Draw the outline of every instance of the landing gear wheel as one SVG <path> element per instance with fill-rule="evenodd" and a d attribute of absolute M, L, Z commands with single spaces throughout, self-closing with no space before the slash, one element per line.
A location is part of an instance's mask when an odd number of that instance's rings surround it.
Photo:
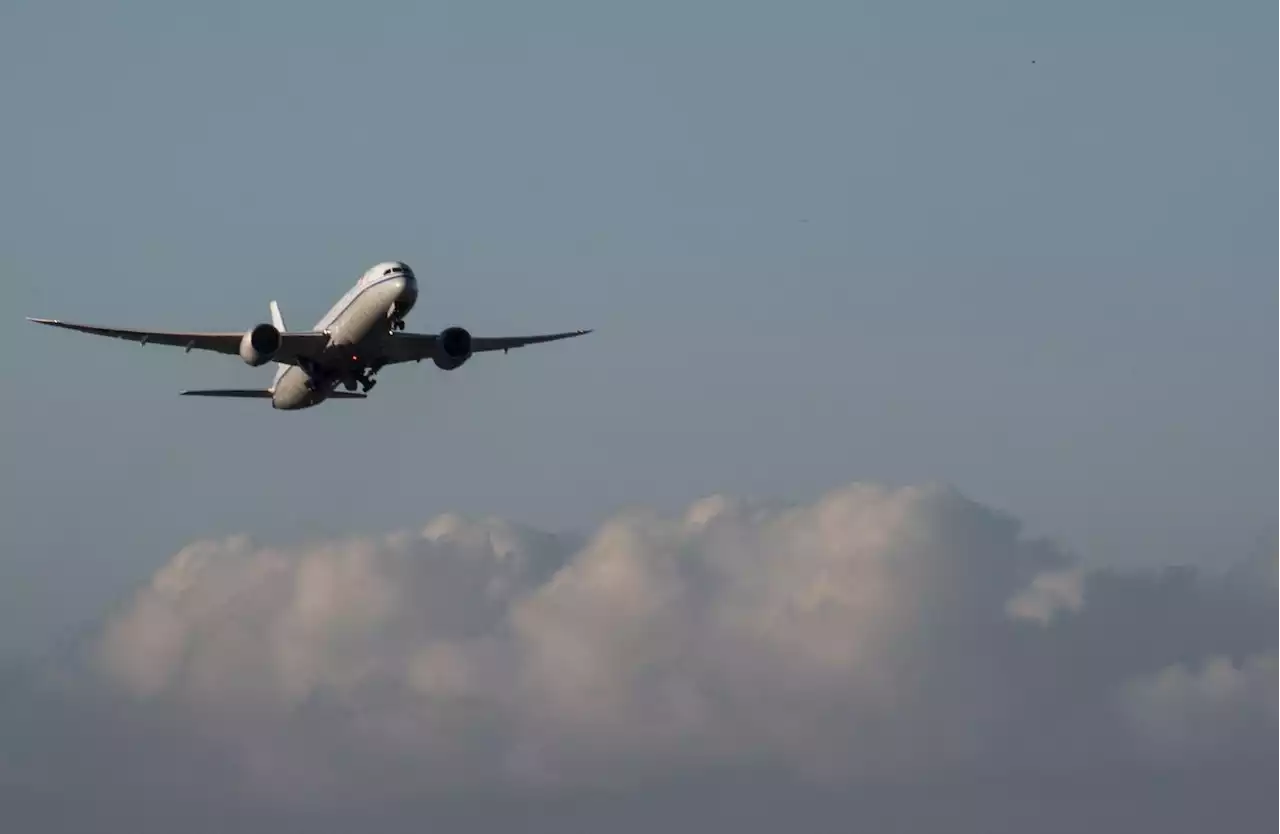
<path fill-rule="evenodd" d="M 376 384 L 376 380 L 371 378 L 366 378 L 361 380 L 361 384 L 363 392 L 368 393 Z"/>

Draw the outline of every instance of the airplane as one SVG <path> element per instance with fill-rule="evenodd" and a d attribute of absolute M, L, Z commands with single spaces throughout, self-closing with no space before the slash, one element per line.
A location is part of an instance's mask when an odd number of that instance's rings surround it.
<path fill-rule="evenodd" d="M 181 391 L 186 396 L 269 399 L 274 409 L 288 411 L 307 409 L 331 399 L 364 399 L 376 383 L 375 375 L 385 366 L 430 358 L 440 370 L 457 370 L 475 354 L 509 349 L 587 335 L 591 330 L 513 337 L 478 337 L 455 325 L 435 334 L 405 332 L 405 319 L 419 298 L 418 283 L 413 270 L 403 261 L 387 261 L 371 266 L 310 331 L 288 332 L 276 300 L 269 303 L 271 322 L 259 324 L 244 332 L 175 332 L 106 328 L 48 319 L 27 317 L 34 323 L 147 344 L 168 345 L 238 356 L 253 368 L 273 361 L 278 365 L 271 387 L 264 389 L 210 389 Z"/>

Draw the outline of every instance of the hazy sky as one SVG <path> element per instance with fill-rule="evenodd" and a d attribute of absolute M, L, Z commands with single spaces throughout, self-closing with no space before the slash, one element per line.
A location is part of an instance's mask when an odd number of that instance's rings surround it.
<path fill-rule="evenodd" d="M 497 515 L 549 530 L 584 529 L 633 504 L 674 512 L 710 493 L 806 502 L 850 482 L 951 484 L 1094 564 L 1228 563 L 1274 550 L 1276 491 L 1276 247 L 1275 10 L 1257 2 L 717 3 L 4 3 L 0 10 L 0 308 L 8 315 L 0 335 L 0 657 L 33 654 L 122 601 L 189 541 L 243 532 L 265 542 L 296 543 L 420 526 L 444 511 Z M 37 329 L 23 315 L 168 329 L 243 329 L 265 320 L 274 297 L 291 327 L 308 328 L 369 264 L 396 257 L 412 264 L 423 287 L 410 329 L 463 325 L 484 336 L 596 327 L 586 339 L 478 359 L 451 374 L 423 365 L 388 370 L 371 400 L 282 415 L 257 402 L 184 400 L 181 388 L 266 385 L 271 373 L 226 359 Z"/>
<path fill-rule="evenodd" d="M 0 232 L 4 398 L 0 414 L 0 631 L 44 637 L 121 592 L 192 537 L 242 531 L 283 540 L 415 524 L 445 509 L 502 514 L 552 528 L 584 527 L 633 502 L 671 508 L 710 492 L 805 499 L 850 480 L 953 483 L 1093 560 L 1157 562 L 1214 559 L 1265 543 L 1275 524 L 1275 252 L 1274 11 L 1249 3 L 516 3 L 220 4 L 14 2 L 0 12 L 0 90 L 6 117 Z M 425 287 L 410 326 L 503 334 L 595 326 L 589 339 L 478 360 L 452 375 L 422 365 L 386 372 L 373 400 L 284 416 L 250 403 L 182 400 L 180 388 L 263 385 L 271 374 L 229 360 L 38 330 L 23 315 L 164 328 L 242 329 L 265 319 L 275 297 L 292 327 L 309 327 L 368 264 L 390 257 L 410 261 Z"/>

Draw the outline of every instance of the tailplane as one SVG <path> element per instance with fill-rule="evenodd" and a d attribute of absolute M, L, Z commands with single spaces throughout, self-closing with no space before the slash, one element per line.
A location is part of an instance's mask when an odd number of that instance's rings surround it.
<path fill-rule="evenodd" d="M 184 396 L 196 396 L 242 398 L 269 399 L 274 395 L 270 389 L 204 389 L 202 390 L 185 390 L 179 393 Z"/>
<path fill-rule="evenodd" d="M 271 399 L 273 395 L 272 389 L 198 389 L 196 390 L 185 390 L 179 393 L 184 396 L 194 396 L 236 398 Z M 364 399 L 368 396 L 364 393 L 335 390 L 326 394 L 326 399 Z"/>

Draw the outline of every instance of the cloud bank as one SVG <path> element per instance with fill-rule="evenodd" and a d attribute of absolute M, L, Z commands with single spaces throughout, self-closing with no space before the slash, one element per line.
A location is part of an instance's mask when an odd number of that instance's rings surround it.
<path fill-rule="evenodd" d="M 584 540 L 559 537 L 498 520 L 441 516 L 419 531 L 274 549 L 242 537 L 195 543 L 178 553 L 79 648 L 42 677 L 41 706 L 0 773 L 0 791 L 60 790 L 79 777 L 126 796 L 130 785 L 210 783 L 269 807 L 312 808 L 463 794 L 545 797 L 633 791 L 719 775 L 833 789 L 872 784 L 954 784 L 979 774 L 1051 779 L 1106 769 L 1176 773 L 1276 765 L 1276 560 L 1272 554 L 1213 573 L 1182 568 L 1147 573 L 1089 569 L 1048 541 L 1027 538 L 1014 520 L 942 487 L 891 489 L 857 483 L 803 506 L 776 506 L 709 497 L 674 518 L 638 510 L 610 519 Z"/>

